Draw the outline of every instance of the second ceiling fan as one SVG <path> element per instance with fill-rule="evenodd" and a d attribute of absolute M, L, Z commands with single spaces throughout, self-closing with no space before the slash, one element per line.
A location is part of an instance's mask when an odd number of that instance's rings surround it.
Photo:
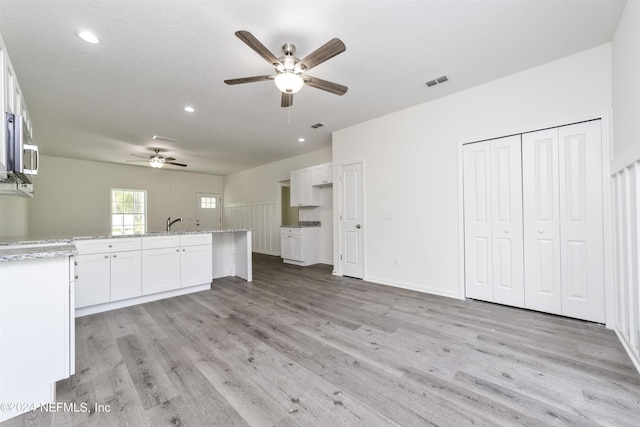
<path fill-rule="evenodd" d="M 319 48 L 302 59 L 295 57 L 295 45 L 291 43 L 285 43 L 282 47 L 284 56 L 278 58 L 248 31 L 236 31 L 235 35 L 273 66 L 275 70 L 275 75 L 267 75 L 224 80 L 226 84 L 233 85 L 271 80 L 275 80 L 275 84 L 282 93 L 281 102 L 281 107 L 290 107 L 293 103 L 293 94 L 299 91 L 305 84 L 337 95 L 343 95 L 349 90 L 346 86 L 317 78 L 304 74 L 310 69 L 345 51 L 346 47 L 342 41 L 337 38 L 332 39 Z"/>

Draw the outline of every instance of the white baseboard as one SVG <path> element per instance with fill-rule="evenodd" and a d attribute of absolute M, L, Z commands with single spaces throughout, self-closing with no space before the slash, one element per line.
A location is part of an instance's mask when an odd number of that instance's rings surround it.
<path fill-rule="evenodd" d="M 465 300 L 464 295 L 460 295 L 457 291 L 444 291 L 440 289 L 409 283 L 407 283 L 380 278 L 376 277 L 368 276 L 363 279 L 364 280 L 379 284 L 405 289 L 416 291 L 424 293 L 447 297 L 461 300 Z"/>

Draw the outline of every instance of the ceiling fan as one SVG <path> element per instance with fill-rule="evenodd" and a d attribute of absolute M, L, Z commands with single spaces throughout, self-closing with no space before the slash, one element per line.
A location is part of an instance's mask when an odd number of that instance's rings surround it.
<path fill-rule="evenodd" d="M 175 162 L 176 159 L 172 157 L 165 157 L 158 154 L 163 150 L 155 148 L 153 150 L 155 154 L 150 155 L 148 158 L 146 157 L 134 154 L 130 155 L 141 158 L 145 160 L 129 160 L 126 162 L 148 162 L 152 168 L 162 168 L 166 164 L 184 167 L 188 166 L 185 164 Z"/>
<path fill-rule="evenodd" d="M 293 56 L 296 50 L 294 43 L 286 43 L 282 46 L 283 56 L 278 58 L 248 31 L 235 31 L 235 35 L 273 66 L 275 70 L 275 75 L 267 75 L 224 80 L 226 84 L 232 85 L 273 80 L 278 88 L 282 92 L 281 107 L 290 107 L 293 102 L 293 94 L 299 91 L 305 84 L 337 95 L 343 95 L 349 90 L 346 86 L 317 78 L 304 74 L 310 69 L 345 51 L 346 47 L 342 41 L 337 38 L 332 39 L 319 48 L 302 59 Z"/>

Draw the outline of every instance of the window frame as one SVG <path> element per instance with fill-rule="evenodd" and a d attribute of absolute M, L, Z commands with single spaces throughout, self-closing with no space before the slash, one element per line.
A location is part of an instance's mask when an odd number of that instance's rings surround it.
<path fill-rule="evenodd" d="M 111 235 L 118 236 L 126 236 L 144 234 L 147 232 L 147 212 L 148 208 L 147 195 L 147 190 L 116 188 L 110 188 L 110 227 Z M 133 212 L 115 212 L 116 200 L 116 192 L 125 193 L 131 193 L 133 197 Z M 137 228 L 135 224 L 136 216 L 141 216 L 143 222 L 141 230 Z M 127 224 L 126 217 L 133 217 L 133 225 L 130 225 L 131 231 L 127 233 Z M 119 225 L 114 223 L 114 218 L 117 214 L 122 217 L 122 221 Z M 141 205 L 142 209 L 142 212 L 136 210 L 136 204 Z M 142 197 L 142 202 L 136 200 L 137 197 Z M 121 229 L 120 232 L 116 231 L 117 227 Z"/>

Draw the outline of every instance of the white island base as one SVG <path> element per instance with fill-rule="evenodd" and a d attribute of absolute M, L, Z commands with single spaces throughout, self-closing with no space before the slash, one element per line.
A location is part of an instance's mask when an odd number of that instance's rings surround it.
<path fill-rule="evenodd" d="M 113 289 L 120 284 L 108 283 L 104 285 L 100 302 L 84 306 L 81 302 L 76 304 L 75 317 L 83 316 L 158 300 L 202 291 L 210 289 L 212 280 L 224 277 L 237 276 L 249 282 L 252 281 L 251 230 L 231 230 L 196 233 L 164 233 L 140 237 L 140 262 L 128 267 L 135 272 L 139 269 L 139 283 L 133 286 L 138 290 L 129 297 L 115 300 Z M 98 245 L 102 242 L 115 242 L 111 251 L 115 251 L 119 238 L 110 239 L 96 238 L 75 241 L 78 248 L 77 285 L 81 290 L 83 277 L 93 274 L 92 283 L 98 282 L 98 277 L 103 273 L 83 273 L 83 257 L 83 241 L 88 242 L 84 245 Z M 185 275 L 193 275 L 193 271 L 202 270 L 208 271 L 204 274 L 200 273 L 195 278 L 185 279 Z M 134 253 L 128 247 L 126 251 L 116 253 L 122 260 L 124 254 Z M 152 276 L 165 277 L 163 281 L 145 279 Z M 106 254 L 114 261 L 113 252 L 98 255 L 97 260 Z M 204 236 L 210 236 L 210 240 L 205 244 L 201 241 Z M 99 271 L 109 270 L 109 266 L 103 267 Z M 131 277 L 133 273 L 127 273 L 125 277 Z"/>

